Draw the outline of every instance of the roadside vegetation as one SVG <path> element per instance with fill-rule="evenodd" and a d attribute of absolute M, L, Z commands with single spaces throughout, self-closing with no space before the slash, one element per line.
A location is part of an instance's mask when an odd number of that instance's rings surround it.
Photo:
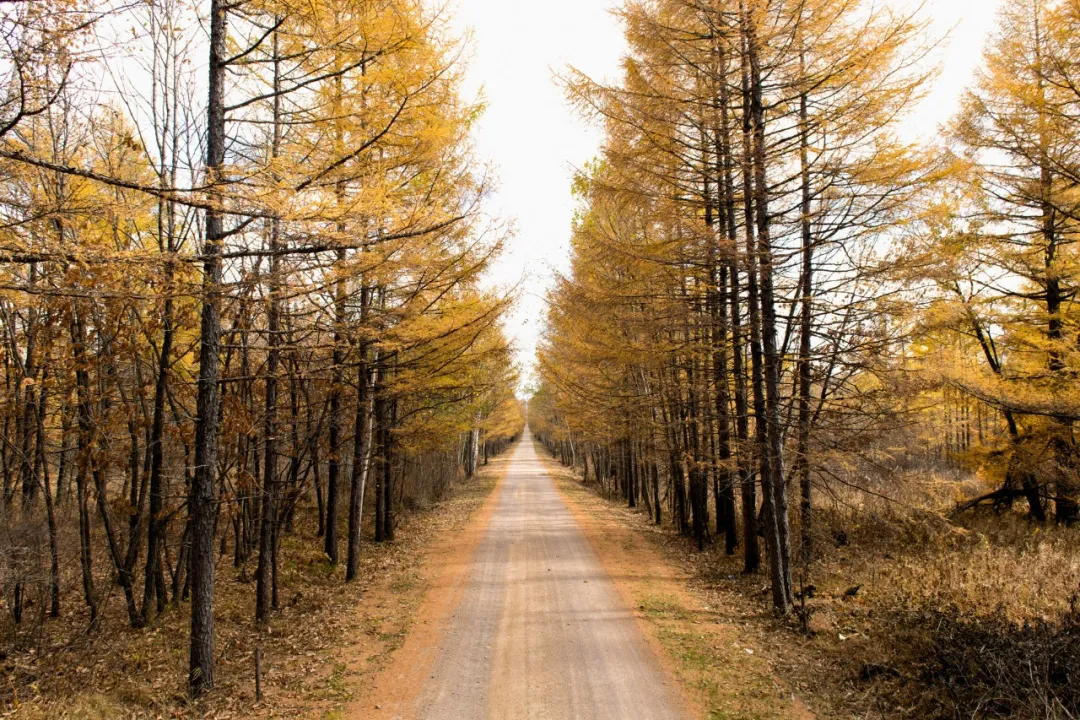
<path fill-rule="evenodd" d="M 169 711 L 220 686 L 230 691 L 209 701 L 215 709 L 244 701 L 232 692 L 253 677 L 256 649 L 266 649 L 266 691 L 330 664 L 323 632 L 332 632 L 377 559 L 392 555 L 371 545 L 405 541 L 407 512 L 428 506 L 506 447 L 525 425 L 513 353 L 501 322 L 514 293 L 483 280 L 509 235 L 501 222 L 484 211 L 491 180 L 472 150 L 470 129 L 481 109 L 461 97 L 462 48 L 441 8 L 415 1 L 155 0 L 140 3 L 37 0 L 2 3 L 0 18 L 0 712 L 26 710 L 65 682 L 101 689 L 104 714 Z M 289 676 L 271 671 L 279 654 L 309 658 Z"/>

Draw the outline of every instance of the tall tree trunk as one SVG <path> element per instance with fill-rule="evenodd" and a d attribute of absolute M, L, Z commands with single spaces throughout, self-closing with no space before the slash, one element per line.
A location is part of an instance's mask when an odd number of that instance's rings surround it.
<path fill-rule="evenodd" d="M 340 494 L 339 481 L 341 462 L 341 443 L 340 422 L 343 379 L 345 307 L 345 279 L 340 274 L 335 282 L 334 299 L 333 363 L 330 393 L 329 438 L 326 501 L 327 512 L 324 550 L 331 563 L 336 565 L 339 559 L 338 538 L 338 502 Z M 345 249 L 338 250 L 337 258 L 339 269 L 345 259 Z"/>
<path fill-rule="evenodd" d="M 781 422 L 780 375 L 781 360 L 777 347 L 775 305 L 773 283 L 773 262 L 766 167 L 767 155 L 762 79 L 759 57 L 756 21 L 752 12 L 744 14 L 747 56 L 751 75 L 751 115 L 753 126 L 754 203 L 757 232 L 758 266 L 760 277 L 761 326 L 764 366 L 765 398 L 765 441 L 763 450 L 766 454 L 769 489 L 772 501 L 770 521 L 774 528 L 771 532 L 771 565 L 774 608 L 783 616 L 790 611 L 792 601 L 787 492 L 783 470 Z"/>
<path fill-rule="evenodd" d="M 188 685 L 191 696 L 198 696 L 214 688 L 214 537 L 216 521 L 216 474 L 220 403 L 219 389 L 221 262 L 221 245 L 225 236 L 223 212 L 219 207 L 223 199 L 218 187 L 221 182 L 225 156 L 225 113 L 224 90 L 227 55 L 227 3 L 223 0 L 210 0 L 210 39 L 208 72 L 207 141 L 206 170 L 210 202 L 205 214 L 205 232 L 199 367 L 197 388 L 194 469 L 189 502 L 191 522 L 191 584 L 192 596 Z"/>
<path fill-rule="evenodd" d="M 78 412 L 78 424 L 76 458 L 76 486 L 79 522 L 80 550 L 80 562 L 84 599 L 89 610 L 91 627 L 96 626 L 98 619 L 98 601 L 94 585 L 91 540 L 91 532 L 88 502 L 89 487 L 88 482 L 91 450 L 88 430 L 82 419 L 82 413 Z M 75 352 L 74 357 L 77 382 L 80 373 L 87 372 L 80 365 L 81 352 Z M 73 336 L 78 330 L 73 318 L 71 324 Z M 74 342 L 72 347 L 79 347 Z"/>
<path fill-rule="evenodd" d="M 388 541 L 394 541 L 395 532 L 393 510 L 393 459 L 394 443 L 391 429 L 396 425 L 398 399 L 392 397 L 387 404 L 388 421 L 383 428 L 384 438 L 383 445 L 385 457 L 383 465 L 384 503 L 383 509 L 384 515 L 384 539 Z"/>
<path fill-rule="evenodd" d="M 280 317 L 281 275 L 280 248 L 281 220 L 275 216 L 270 221 L 268 248 L 270 255 L 267 294 L 267 356 L 264 391 L 264 449 L 262 506 L 260 514 L 260 534 L 256 584 L 255 622 L 261 626 L 268 622 L 272 604 L 274 540 L 278 509 L 278 376 L 280 361 Z M 273 105 L 271 155 L 275 161 L 279 156 L 282 133 L 281 100 L 281 64 L 278 33 L 273 34 Z"/>
<path fill-rule="evenodd" d="M 763 387 L 760 304 L 757 268 L 757 241 L 755 232 L 752 160 L 752 122 L 750 110 L 750 84 L 745 32 L 741 34 L 742 42 L 741 80 L 742 86 L 742 150 L 741 159 L 747 288 L 747 303 L 750 329 L 749 340 L 751 363 L 751 380 L 753 412 L 755 420 L 755 432 L 754 447 L 760 468 L 764 471 L 768 456 L 764 450 L 765 438 L 764 422 L 765 406 Z M 760 563 L 760 555 L 757 551 L 757 514 L 752 464 L 748 456 L 746 463 L 744 486 L 750 489 L 743 495 L 746 542 L 745 572 L 754 572 Z M 765 508 L 772 506 L 768 486 L 768 473 L 759 471 L 761 479 Z M 755 531 L 754 540 L 749 539 L 751 528 Z M 745 16 L 745 9 L 740 2 L 741 16 Z M 747 507 L 747 499 L 751 499 L 751 506 Z M 751 567 L 751 557 L 755 561 Z M 748 517 L 752 512 L 753 520 Z M 751 546 L 755 552 L 751 555 Z"/>
<path fill-rule="evenodd" d="M 802 266 L 800 279 L 801 301 L 799 358 L 798 363 L 798 409 L 795 472 L 800 488 L 801 546 L 801 559 L 804 565 L 809 565 L 813 557 L 813 523 L 812 490 L 809 456 L 811 413 L 811 344 L 813 288 L 812 270 L 813 266 L 813 243 L 811 221 L 811 190 L 810 183 L 808 98 L 805 89 L 799 97 L 800 137 L 801 213 Z M 804 66 L 802 53 L 799 65 Z"/>
<path fill-rule="evenodd" d="M 725 550 L 728 555 L 735 553 L 738 543 L 734 495 L 735 473 L 732 465 L 729 379 L 727 357 L 728 329 L 727 297 L 728 271 L 726 266 L 721 266 L 717 291 L 713 300 L 714 310 L 716 317 L 713 353 L 717 424 L 718 485 L 714 490 L 715 494 L 717 533 L 725 536 Z"/>
<path fill-rule="evenodd" d="M 174 331 L 174 306 L 172 297 L 174 268 L 171 256 L 174 250 L 172 243 L 172 233 L 168 232 L 165 249 L 169 256 L 165 265 L 165 298 L 162 317 L 162 340 L 155 383 L 150 439 L 149 515 L 147 529 L 147 553 L 142 606 L 142 616 L 144 624 L 149 622 L 152 602 L 156 594 L 158 612 L 163 610 L 166 598 L 156 592 L 161 550 L 161 540 L 163 533 L 163 509 L 164 433 L 168 376 L 171 360 Z"/>
<path fill-rule="evenodd" d="M 33 470 L 34 456 L 32 447 L 36 426 L 35 415 L 37 407 L 35 387 L 36 379 L 36 360 L 35 356 L 37 329 L 37 308 L 30 307 L 25 323 L 25 335 L 26 341 L 25 354 L 22 364 L 22 403 L 23 413 L 21 423 L 21 470 L 22 498 L 24 511 L 28 511 L 36 499 L 37 483 Z M 31 288 L 36 284 L 37 264 L 32 262 L 29 266 L 29 275 L 28 284 Z"/>
<path fill-rule="evenodd" d="M 729 327 L 731 335 L 732 383 L 735 417 L 734 440 L 737 478 L 742 506 L 744 556 L 744 572 L 755 573 L 760 563 L 760 555 L 756 522 L 756 488 L 750 468 L 750 453 L 744 348 L 742 321 L 736 205 L 734 185 L 734 161 L 731 143 L 730 116 L 730 96 L 727 82 L 722 80 L 720 84 L 720 130 L 717 134 L 718 143 L 717 156 L 720 166 L 717 173 L 722 185 L 725 227 L 725 263 L 729 285 L 727 296 L 719 300 L 730 305 Z M 722 46 L 720 52 L 721 78 L 727 78 L 728 54 Z M 744 201 L 744 215 L 747 221 L 753 216 L 752 201 L 748 195 Z"/>

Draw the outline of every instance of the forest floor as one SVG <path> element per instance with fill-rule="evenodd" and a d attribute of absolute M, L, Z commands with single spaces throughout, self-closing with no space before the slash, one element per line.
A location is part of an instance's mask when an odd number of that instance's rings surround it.
<path fill-rule="evenodd" d="M 216 638 L 219 655 L 215 691 L 195 704 L 185 699 L 188 606 L 167 609 L 146 631 L 126 628 L 122 599 L 114 598 L 97 631 L 87 632 L 82 612 L 69 612 L 59 620 L 49 621 L 34 646 L 0 659 L 0 717 L 40 719 L 79 718 L 338 718 L 355 704 L 413 628 L 430 585 L 432 568 L 438 569 L 448 547 L 455 547 L 460 532 L 485 504 L 508 465 L 508 451 L 480 470 L 473 480 L 455 483 L 444 500 L 399 517 L 396 542 L 384 544 L 364 542 L 360 580 L 349 584 L 343 583 L 344 566 L 331 567 L 321 549 L 321 540 L 300 533 L 282 538 L 281 609 L 273 616 L 269 632 L 259 633 L 253 626 L 254 582 L 223 559 L 219 565 Z M 254 649 L 261 645 L 263 662 L 263 699 L 256 702 L 254 688 Z M 78 597 L 65 598 L 66 607 L 77 607 Z"/>

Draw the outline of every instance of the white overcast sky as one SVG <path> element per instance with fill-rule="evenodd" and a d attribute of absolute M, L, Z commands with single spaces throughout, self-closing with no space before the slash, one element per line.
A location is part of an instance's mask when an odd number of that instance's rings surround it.
<path fill-rule="evenodd" d="M 618 79 L 619 60 L 626 50 L 618 20 L 609 12 L 618 0 L 548 0 L 539 3 L 516 0 L 456 0 L 456 28 L 471 35 L 471 57 L 465 92 L 475 98 L 480 92 L 488 108 L 475 133 L 478 151 L 497 167 L 499 187 L 489 211 L 512 221 L 516 233 L 492 275 L 495 282 L 508 285 L 524 279 L 523 296 L 507 322 L 507 329 L 517 344 L 520 363 L 528 375 L 542 323 L 545 291 L 555 270 L 567 270 L 570 226 L 574 207 L 569 188 L 573 171 L 597 154 L 602 135 L 572 113 L 553 75 L 571 65 L 597 79 Z M 950 37 L 936 57 L 942 71 L 929 97 L 906 120 L 912 134 L 931 133 L 955 111 L 957 98 L 980 61 L 983 41 L 993 28 L 999 0 L 926 0 L 924 10 L 932 20 L 934 35 Z M 885 0 L 896 7 L 917 5 L 920 0 Z"/>

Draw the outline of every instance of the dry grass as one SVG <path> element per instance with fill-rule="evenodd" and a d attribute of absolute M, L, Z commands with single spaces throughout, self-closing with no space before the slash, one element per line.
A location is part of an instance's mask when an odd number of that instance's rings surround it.
<path fill-rule="evenodd" d="M 823 688 L 821 696 L 833 714 L 859 717 L 984 718 L 1073 717 L 1080 709 L 1080 678 L 1063 679 L 1053 654 L 1080 664 L 1080 616 L 1074 611 L 1080 580 L 1080 529 L 1034 525 L 1021 512 L 978 510 L 948 521 L 945 514 L 960 497 L 980 491 L 978 480 L 898 475 L 889 481 L 894 501 L 848 493 L 844 501 L 818 510 L 815 543 L 817 558 L 804 576 L 818 591 L 807 603 L 813 636 L 804 641 L 808 653 L 832 669 L 836 689 Z M 855 598 L 843 597 L 846 589 L 861 586 Z M 792 662 L 793 672 L 803 672 L 796 662 Z"/>
<path fill-rule="evenodd" d="M 809 572 L 818 588 L 836 590 L 862 583 L 863 593 L 879 606 L 912 609 L 954 608 L 963 613 L 979 615 L 998 612 L 1017 622 L 1055 619 L 1069 609 L 1069 600 L 1080 587 L 1080 529 L 1037 525 L 1029 522 L 1019 508 L 998 514 L 984 508 L 950 519 L 945 519 L 962 490 L 969 494 L 978 491 L 975 482 L 920 476 L 894 477 L 891 482 L 892 501 L 848 491 L 831 504 L 817 509 L 815 540 L 817 560 Z M 837 540 L 846 535 L 846 546 Z"/>

